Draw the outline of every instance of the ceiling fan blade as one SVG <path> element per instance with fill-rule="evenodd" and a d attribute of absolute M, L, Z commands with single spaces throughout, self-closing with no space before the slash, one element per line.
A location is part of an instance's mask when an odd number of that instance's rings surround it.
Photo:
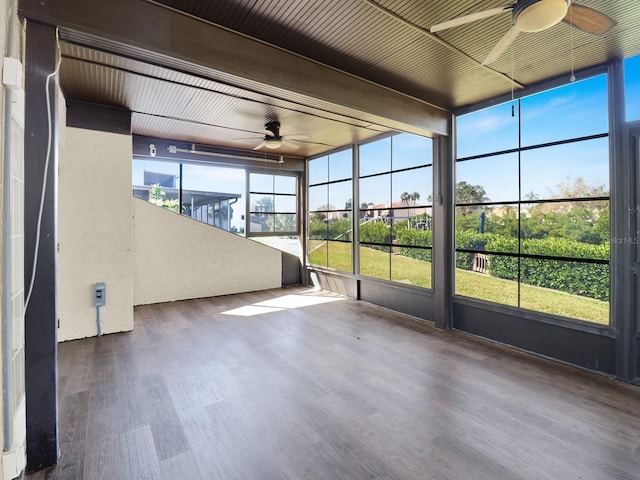
<path fill-rule="evenodd" d="M 320 142 L 308 141 L 303 140 L 299 140 L 295 139 L 297 140 L 293 140 L 294 142 L 308 144 L 316 145 L 320 145 L 328 147 L 336 147 L 336 145 L 328 144 Z"/>
<path fill-rule="evenodd" d="M 585 32 L 597 35 L 604 35 L 618 23 L 607 15 L 593 8 L 578 4 L 572 3 L 569 8 L 569 10 L 563 20 L 566 23 L 572 24 L 575 27 Z"/>
<path fill-rule="evenodd" d="M 307 134 L 287 134 L 285 137 L 290 140 L 298 140 L 296 139 L 304 140 L 308 139 L 311 137 Z"/>
<path fill-rule="evenodd" d="M 266 144 L 263 140 L 260 144 L 253 148 L 253 150 L 259 150 L 265 147 L 266 145 Z"/>
<path fill-rule="evenodd" d="M 282 140 L 282 145 L 293 150 L 296 150 L 300 148 L 300 146 L 293 142 L 289 140 L 285 139 Z"/>
<path fill-rule="evenodd" d="M 498 42 L 483 61 L 481 65 L 487 65 L 492 63 L 496 61 L 504 52 L 515 40 L 520 32 L 520 31 L 515 24 L 507 32 Z"/>
<path fill-rule="evenodd" d="M 443 30 L 462 25 L 486 18 L 500 14 L 509 11 L 513 10 L 513 5 L 507 5 L 509 6 L 498 7 L 458 17 L 435 25 L 430 28 L 430 32 L 433 33 Z"/>

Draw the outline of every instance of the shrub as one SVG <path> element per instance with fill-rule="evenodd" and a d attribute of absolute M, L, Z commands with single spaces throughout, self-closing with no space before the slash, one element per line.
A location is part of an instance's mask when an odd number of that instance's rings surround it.
<path fill-rule="evenodd" d="M 520 258 L 520 282 L 528 284 L 607 301 L 609 297 L 609 265 L 584 263 L 575 261 L 545 260 L 526 258 Z M 523 240 L 521 244 L 521 253 L 527 254 L 608 260 L 609 255 L 609 244 L 599 245 L 588 244 L 561 238 Z M 514 257 L 508 257 L 496 255 L 490 255 L 490 274 L 497 277 L 510 280 L 518 280 L 518 259 Z M 487 250 L 509 252 L 517 245 L 517 239 L 506 239 L 502 237 L 496 237 L 487 242 Z"/>
<path fill-rule="evenodd" d="M 391 241 L 390 229 L 387 225 L 381 222 L 368 222 L 360 226 L 360 242 L 373 243 L 377 243 L 386 245 L 390 245 Z M 388 246 L 369 245 L 367 247 L 388 252 Z"/>

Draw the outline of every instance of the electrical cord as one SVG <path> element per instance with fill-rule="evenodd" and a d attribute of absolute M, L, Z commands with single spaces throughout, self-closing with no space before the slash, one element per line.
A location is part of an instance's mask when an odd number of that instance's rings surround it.
<path fill-rule="evenodd" d="M 56 28 L 57 60 L 55 70 L 46 77 L 45 86 L 45 93 L 47 108 L 47 124 L 48 128 L 47 147 L 42 185 L 40 203 L 37 221 L 36 234 L 33 258 L 33 263 L 29 288 L 25 300 L 24 308 L 25 312 L 28 308 L 34 286 L 37 268 L 41 229 L 42 220 L 47 183 L 47 179 L 51 155 L 52 139 L 53 132 L 52 129 L 52 117 L 50 95 L 50 83 L 52 78 L 57 77 L 60 68 L 61 60 L 59 41 L 59 34 Z"/>

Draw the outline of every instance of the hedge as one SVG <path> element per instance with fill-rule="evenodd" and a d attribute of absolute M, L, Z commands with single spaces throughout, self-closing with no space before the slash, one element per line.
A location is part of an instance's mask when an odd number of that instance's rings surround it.
<path fill-rule="evenodd" d="M 524 283 L 606 301 L 609 297 L 609 265 L 585 263 L 577 261 L 561 261 L 520 258 L 520 281 Z M 560 238 L 521 240 L 521 253 L 525 254 L 605 260 L 609 259 L 609 244 L 595 245 Z M 457 236 L 457 248 L 462 248 L 510 253 L 517 253 L 518 240 L 514 238 L 506 238 L 498 235 L 469 233 Z M 518 258 L 491 254 L 489 258 L 490 263 L 489 274 L 496 277 L 514 281 L 518 281 Z M 456 267 L 470 271 L 473 254 L 465 253 L 456 253 Z"/>

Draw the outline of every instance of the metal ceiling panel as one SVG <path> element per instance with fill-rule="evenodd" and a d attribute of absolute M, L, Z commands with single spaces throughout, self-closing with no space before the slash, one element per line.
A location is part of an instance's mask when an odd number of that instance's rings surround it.
<path fill-rule="evenodd" d="M 220 0 L 213 2 L 202 0 L 157 0 L 155 3 L 227 28 L 390 89 L 447 109 L 456 109 L 511 92 L 513 76 L 517 84 L 525 86 L 570 73 L 572 63 L 577 70 L 640 54 L 640 10 L 636 1 L 581 0 L 582 4 L 601 10 L 619 23 L 603 38 L 588 34 L 562 23 L 542 32 L 520 35 L 509 50 L 490 67 L 479 64 L 511 25 L 511 15 L 507 13 L 433 34 L 428 31 L 430 26 L 452 18 L 505 4 L 502 0 L 282 0 Z M 62 81 L 64 93 L 74 99 L 130 108 L 135 111 L 133 127 L 135 133 L 240 148 L 250 148 L 254 143 L 232 140 L 238 136 L 260 136 L 266 120 L 277 119 L 283 123 L 283 132 L 305 133 L 324 145 L 303 146 L 296 155 L 316 154 L 336 146 L 363 140 L 390 129 L 379 125 L 374 117 L 339 105 L 335 105 L 181 60 L 123 45 L 116 48 L 109 41 L 72 31 L 64 31 Z M 288 68 L 285 63 L 281 68 L 285 76 Z"/>

